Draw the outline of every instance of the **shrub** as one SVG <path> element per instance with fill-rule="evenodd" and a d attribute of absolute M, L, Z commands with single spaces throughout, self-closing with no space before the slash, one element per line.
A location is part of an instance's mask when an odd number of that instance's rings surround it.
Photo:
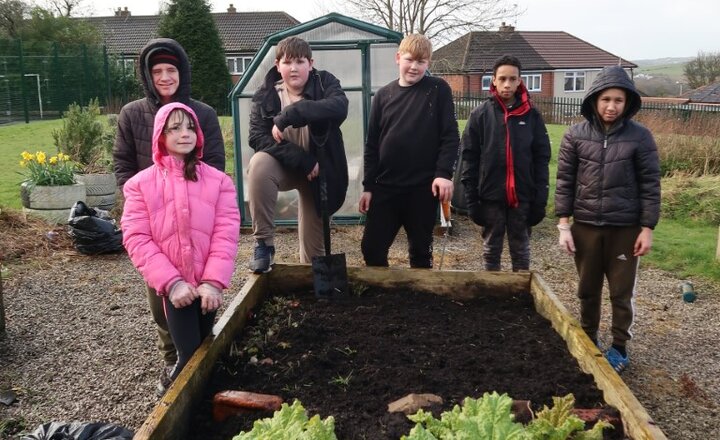
<path fill-rule="evenodd" d="M 79 167 L 80 171 L 87 172 L 102 171 L 107 170 L 109 160 L 103 148 L 102 138 L 104 130 L 103 124 L 98 119 L 100 112 L 97 98 L 94 98 L 86 107 L 82 107 L 76 103 L 70 104 L 63 120 L 63 124 L 61 128 L 52 132 L 55 145 L 59 151 L 69 156 Z"/>
<path fill-rule="evenodd" d="M 678 111 L 673 112 L 643 111 L 637 117 L 638 121 L 644 124 L 653 134 L 657 144 L 663 176 L 679 172 L 696 176 L 720 174 L 720 112 L 702 111 Z"/>

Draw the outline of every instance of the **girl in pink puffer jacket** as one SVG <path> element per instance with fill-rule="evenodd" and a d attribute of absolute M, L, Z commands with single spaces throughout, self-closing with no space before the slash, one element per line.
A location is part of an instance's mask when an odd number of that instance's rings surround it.
<path fill-rule="evenodd" d="M 233 271 L 239 236 L 240 218 L 234 184 L 226 174 L 201 162 L 204 137 L 196 116 L 192 109 L 181 103 L 172 103 L 162 106 L 155 117 L 152 144 L 154 165 L 138 173 L 124 184 L 125 205 L 122 219 L 123 243 L 133 263 L 148 284 L 162 297 L 171 336 L 178 352 L 178 361 L 170 375 L 170 381 L 176 377 L 203 340 L 211 331 L 216 311 L 222 302 L 222 290 L 228 287 Z"/>

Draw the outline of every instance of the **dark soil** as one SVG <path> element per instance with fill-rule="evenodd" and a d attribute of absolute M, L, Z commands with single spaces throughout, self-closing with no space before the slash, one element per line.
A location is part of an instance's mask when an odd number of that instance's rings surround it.
<path fill-rule="evenodd" d="M 218 364 L 195 419 L 190 439 L 230 439 L 241 431 L 249 431 L 255 418 L 273 416 L 269 414 L 236 416 L 221 423 L 212 422 L 212 397 L 216 392 L 233 389 L 280 395 L 288 403 L 299 398 L 309 415 L 334 416 L 338 439 L 398 439 L 414 426 L 402 413 L 387 413 L 387 404 L 411 393 L 431 393 L 442 397 L 444 405 L 432 409 L 436 416 L 462 402 L 466 396 L 479 398 L 486 392 L 506 393 L 516 400 L 529 400 L 535 412 L 545 405 L 552 406 L 552 397 L 574 394 L 577 408 L 605 407 L 603 399 L 591 376 L 583 373 L 567 350 L 565 343 L 546 320 L 535 312 L 531 296 L 526 294 L 509 297 L 486 297 L 460 302 L 436 295 L 411 292 L 382 292 L 371 289 L 345 300 L 329 302 L 316 300 L 312 292 L 269 298 L 253 316 L 226 356 Z"/>

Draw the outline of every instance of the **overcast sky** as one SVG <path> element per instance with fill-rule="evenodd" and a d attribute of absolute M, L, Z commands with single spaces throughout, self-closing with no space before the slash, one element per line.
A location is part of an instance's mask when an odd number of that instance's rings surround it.
<path fill-rule="evenodd" d="M 694 57 L 699 51 L 720 52 L 720 0 L 603 0 L 599 1 L 579 0 L 508 0 L 508 4 L 515 4 L 526 11 L 519 16 L 509 18 L 508 23 L 516 25 L 517 30 L 538 31 L 564 31 L 619 56 L 631 60 L 670 57 Z M 212 0 L 213 12 L 224 12 L 232 1 L 237 11 L 268 10 L 283 10 L 302 22 L 327 13 L 319 0 L 271 0 L 264 2 L 245 0 Z M 94 16 L 112 15 L 118 7 L 127 6 L 133 15 L 151 15 L 157 13 L 162 2 L 158 0 L 94 0 Z M 260 4 L 271 5 L 270 9 L 249 5 Z"/>

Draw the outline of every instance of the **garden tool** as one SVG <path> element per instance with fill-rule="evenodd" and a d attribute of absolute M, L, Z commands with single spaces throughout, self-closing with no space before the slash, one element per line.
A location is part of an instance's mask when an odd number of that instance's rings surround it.
<path fill-rule="evenodd" d="M 447 202 L 441 202 L 441 210 L 440 215 L 441 225 L 445 230 L 443 236 L 443 240 L 441 253 L 441 257 L 439 266 L 439 270 L 442 270 L 446 247 L 448 239 L 450 228 L 452 227 L 451 222 L 451 216 L 450 203 L 446 201 Z"/>
<path fill-rule="evenodd" d="M 344 296 L 348 293 L 348 282 L 346 260 L 345 254 L 331 254 L 330 227 L 327 193 L 327 184 L 325 172 L 322 165 L 322 156 L 324 149 L 320 144 L 317 149 L 320 167 L 319 173 L 320 203 L 324 238 L 325 256 L 313 256 L 312 263 L 314 289 L 316 297 L 325 299 L 329 299 Z"/>

